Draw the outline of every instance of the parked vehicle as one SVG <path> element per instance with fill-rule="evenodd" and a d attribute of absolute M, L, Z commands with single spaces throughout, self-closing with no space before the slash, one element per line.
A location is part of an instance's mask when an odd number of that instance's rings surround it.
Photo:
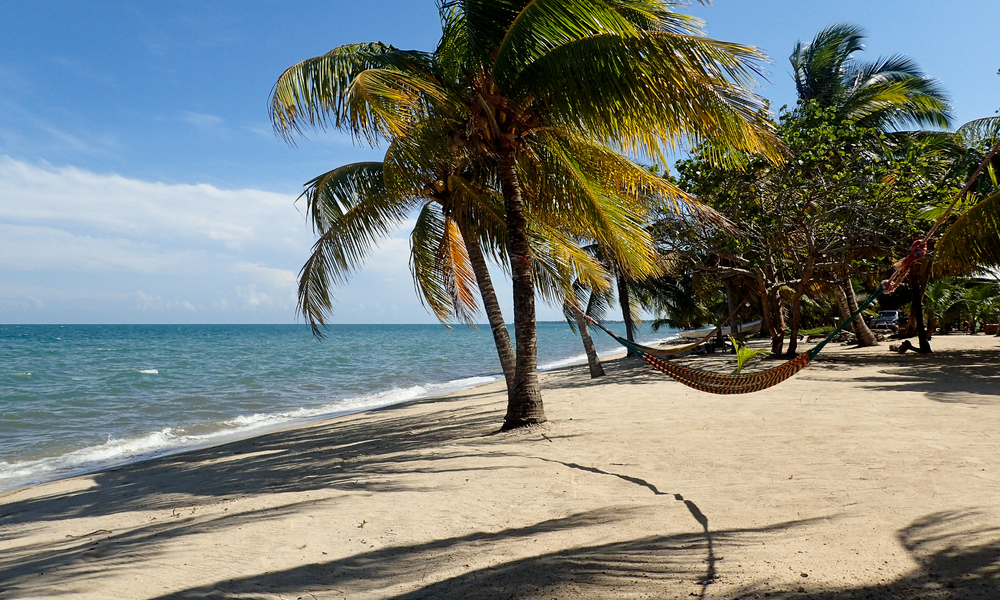
<path fill-rule="evenodd" d="M 908 317 L 907 312 L 900 310 L 881 310 L 879 315 L 871 320 L 869 326 L 872 329 L 887 329 L 892 331 L 896 331 L 900 325 L 904 325 Z"/>

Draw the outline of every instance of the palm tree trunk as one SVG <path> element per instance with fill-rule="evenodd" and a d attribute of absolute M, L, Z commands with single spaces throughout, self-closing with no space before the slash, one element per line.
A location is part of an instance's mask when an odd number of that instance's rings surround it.
<path fill-rule="evenodd" d="M 932 353 L 925 327 L 924 321 L 922 301 L 925 290 L 926 280 L 921 286 L 921 278 L 917 272 L 917 268 L 913 268 L 909 275 L 909 282 L 912 290 L 911 303 L 911 315 L 915 315 L 916 323 L 916 331 L 918 338 L 918 352 L 923 353 Z"/>
<path fill-rule="evenodd" d="M 859 347 L 876 346 L 877 342 L 874 335 L 865 322 L 861 314 L 858 314 L 854 319 L 852 324 L 854 329 Z M 858 309 L 857 299 L 852 284 L 848 278 L 842 284 L 842 292 L 846 298 L 850 312 L 848 316 L 856 312 Z"/>
<path fill-rule="evenodd" d="M 479 244 L 478 238 L 468 230 L 467 224 L 460 222 L 460 228 L 481 295 L 493 336 L 499 359 L 508 390 L 513 386 L 515 371 L 515 355 L 509 335 L 491 279 L 486 261 Z"/>
<path fill-rule="evenodd" d="M 573 314 L 575 320 L 582 340 L 587 358 L 591 378 L 597 378 L 605 375 L 603 368 L 598 356 L 591 336 L 589 332 L 588 323 L 586 319 L 580 311 L 568 308 L 569 304 L 567 300 L 567 309 L 569 313 Z"/>
<path fill-rule="evenodd" d="M 845 322 L 849 319 L 852 312 L 849 307 L 848 299 L 844 290 L 843 286 L 835 284 L 832 286 L 836 294 L 836 301 L 841 321 Z M 857 338 L 857 329 L 855 329 L 855 322 L 853 320 L 847 325 Z"/>
<path fill-rule="evenodd" d="M 508 246 L 512 280 L 515 335 L 515 374 L 512 386 L 508 387 L 508 405 L 502 430 L 508 430 L 546 421 L 537 374 L 537 327 L 535 313 L 535 299 L 527 224 L 524 211 L 522 194 L 512 152 L 504 151 L 499 158 L 498 164 L 506 215 Z"/>
<path fill-rule="evenodd" d="M 635 343 L 635 334 L 634 336 L 635 326 L 632 317 L 630 300 L 627 281 L 623 275 L 619 273 L 616 278 L 619 302 L 621 307 L 626 330 L 626 339 L 630 342 Z M 633 350 L 628 349 L 627 356 L 638 356 Z"/>

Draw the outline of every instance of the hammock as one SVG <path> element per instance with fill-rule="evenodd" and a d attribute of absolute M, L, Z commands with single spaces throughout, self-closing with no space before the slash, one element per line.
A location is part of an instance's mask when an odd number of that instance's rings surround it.
<path fill-rule="evenodd" d="M 687 386 L 706 392 L 720 394 L 739 394 L 755 392 L 771 387 L 789 378 L 805 367 L 821 352 L 824 347 L 878 297 L 884 290 L 886 281 L 863 302 L 856 311 L 829 335 L 812 349 L 783 364 L 761 372 L 742 374 L 725 374 L 706 371 L 685 366 L 671 362 L 644 350 L 646 347 L 635 344 L 619 336 L 588 316 L 588 320 L 624 346 L 637 354 L 651 366 Z"/>

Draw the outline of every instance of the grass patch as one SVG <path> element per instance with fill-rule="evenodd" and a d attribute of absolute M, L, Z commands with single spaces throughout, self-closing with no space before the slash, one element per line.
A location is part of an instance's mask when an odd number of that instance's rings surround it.
<path fill-rule="evenodd" d="M 799 329 L 799 335 L 814 335 L 819 334 L 826 335 L 834 331 L 834 326 L 824 326 L 815 328 L 807 329 Z"/>

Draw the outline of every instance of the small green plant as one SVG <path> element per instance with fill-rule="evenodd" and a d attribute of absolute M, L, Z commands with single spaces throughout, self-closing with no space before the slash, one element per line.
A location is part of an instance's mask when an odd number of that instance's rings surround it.
<path fill-rule="evenodd" d="M 734 348 L 737 358 L 737 365 L 736 374 L 741 374 L 742 370 L 750 361 L 763 355 L 770 354 L 766 349 L 753 349 L 746 345 L 740 343 L 735 337 L 728 336 Z"/>

